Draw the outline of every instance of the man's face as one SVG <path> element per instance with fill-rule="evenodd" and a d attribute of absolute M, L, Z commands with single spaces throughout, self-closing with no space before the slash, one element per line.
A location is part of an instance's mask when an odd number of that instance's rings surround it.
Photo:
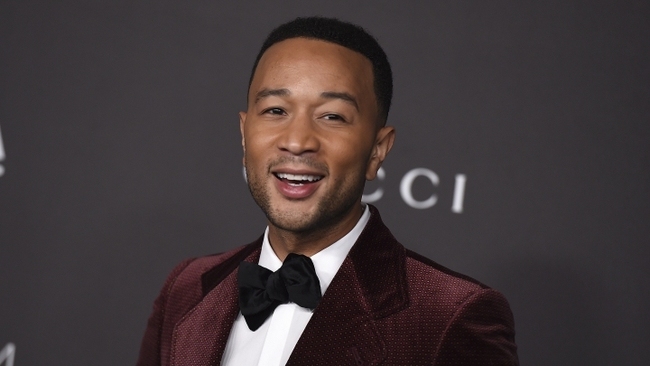
<path fill-rule="evenodd" d="M 245 165 L 250 192 L 274 227 L 296 233 L 308 233 L 332 227 L 360 212 L 360 199 L 366 179 L 373 179 L 393 140 L 393 128 L 378 126 L 378 108 L 373 87 L 372 63 L 361 54 L 332 43 L 302 38 L 293 38 L 275 44 L 264 53 L 258 65 L 249 91 L 247 112 L 240 112 L 240 124 Z"/>

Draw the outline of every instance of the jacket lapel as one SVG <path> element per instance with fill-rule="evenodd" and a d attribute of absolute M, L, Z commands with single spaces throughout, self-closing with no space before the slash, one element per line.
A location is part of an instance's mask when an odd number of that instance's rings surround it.
<path fill-rule="evenodd" d="M 375 321 L 395 313 L 408 305 L 408 296 L 406 287 L 405 250 L 395 239 L 383 223 L 376 208 L 370 204 L 371 218 L 332 281 L 304 331 L 286 365 L 377 365 L 386 357 L 384 341 L 375 327 Z M 257 263 L 259 259 L 261 238 L 203 275 L 204 298 L 177 323 L 173 333 L 170 365 L 219 365 L 232 326 L 239 311 L 236 275 L 236 269 L 242 260 Z"/>
<path fill-rule="evenodd" d="M 174 329 L 172 341 L 172 349 L 170 357 L 170 365 L 215 365 L 219 364 L 225 348 L 231 328 L 239 312 L 237 280 L 237 273 L 236 269 L 242 260 L 257 263 L 260 253 L 259 246 L 260 240 L 251 244 L 228 260 L 205 273 L 203 277 L 203 288 L 205 295 L 203 299 L 178 322 Z M 216 278 L 212 274 L 220 274 Z"/>
<path fill-rule="evenodd" d="M 374 365 L 379 363 L 384 357 L 384 346 L 374 326 L 372 315 L 368 310 L 350 260 L 346 260 L 330 285 L 295 347 L 287 365 L 334 365 L 363 364 Z"/>
<path fill-rule="evenodd" d="M 371 218 L 331 283 L 301 337 L 296 345 L 287 365 L 345 365 L 349 364 L 364 365 L 378 365 L 385 357 L 385 345 L 375 326 L 375 321 L 398 311 L 408 305 L 405 264 L 406 259 L 405 250 L 395 239 L 383 223 L 376 208 L 370 206 Z"/>

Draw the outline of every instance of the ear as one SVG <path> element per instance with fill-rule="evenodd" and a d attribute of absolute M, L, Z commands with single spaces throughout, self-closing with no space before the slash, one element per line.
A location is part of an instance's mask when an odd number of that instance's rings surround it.
<path fill-rule="evenodd" d="M 369 160 L 366 172 L 366 180 L 374 180 L 381 165 L 382 163 L 387 156 L 393 145 L 395 137 L 395 129 L 390 126 L 383 126 L 377 133 L 375 142 L 372 153 Z"/>
<path fill-rule="evenodd" d="M 247 113 L 242 111 L 243 112 L 239 112 L 240 134 L 241 132 L 242 142 L 241 140 L 243 152 L 244 154 L 242 162 L 245 166 L 245 154 L 246 150 L 245 143 L 245 135 L 244 130 Z"/>

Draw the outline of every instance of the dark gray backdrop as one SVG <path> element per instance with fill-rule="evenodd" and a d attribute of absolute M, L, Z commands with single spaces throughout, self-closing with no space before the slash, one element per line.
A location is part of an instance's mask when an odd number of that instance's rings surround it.
<path fill-rule="evenodd" d="M 383 189 L 383 198 L 376 203 L 394 234 L 408 247 L 503 291 L 510 301 L 515 317 L 521 362 L 525 365 L 650 365 L 649 223 L 650 51 L 650 7 L 648 1 L 442 2 L 329 1 L 325 2 L 127 1 L 34 1 L 0 0 L 0 127 L 5 154 L 0 181 L 0 349 L 10 341 L 17 346 L 15 365 L 117 365 L 134 363 L 152 303 L 168 271 L 182 258 L 217 252 L 249 242 L 263 232 L 264 218 L 248 194 L 242 175 L 237 112 L 244 107 L 247 80 L 254 57 L 265 35 L 275 26 L 298 15 L 322 14 L 357 22 L 371 31 L 384 46 L 394 67 L 395 97 L 389 123 L 397 127 L 397 144 L 385 165 L 386 179 L 368 185 L 367 192 Z M 420 210 L 409 207 L 399 194 L 401 177 L 416 167 L 434 171 L 441 181 L 436 188 L 425 178 L 417 178 L 412 189 L 418 201 L 435 194 L 439 201 L 431 208 Z M 451 212 L 455 174 L 467 175 L 463 213 Z"/>

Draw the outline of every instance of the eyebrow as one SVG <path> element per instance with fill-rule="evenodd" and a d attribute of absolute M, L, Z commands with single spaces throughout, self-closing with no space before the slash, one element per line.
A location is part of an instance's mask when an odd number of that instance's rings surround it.
<path fill-rule="evenodd" d="M 263 89 L 257 93 L 255 99 L 255 103 L 264 98 L 271 96 L 278 96 L 285 97 L 290 95 L 291 94 L 289 90 L 287 89 L 265 89 L 267 88 Z"/>
<path fill-rule="evenodd" d="M 331 99 L 339 99 L 349 103 L 353 105 L 357 110 L 358 111 L 359 109 L 358 104 L 356 100 L 351 94 L 343 92 L 324 92 L 320 94 L 322 98 Z"/>
<path fill-rule="evenodd" d="M 351 104 L 358 110 L 359 110 L 358 104 L 355 98 L 351 94 L 344 92 L 337 92 L 329 91 L 327 92 L 322 92 L 320 96 L 326 99 L 339 99 Z M 267 89 L 265 88 L 258 92 L 255 97 L 255 103 L 259 102 L 260 100 L 270 96 L 286 97 L 292 94 L 288 89 L 284 88 L 280 89 Z"/>

